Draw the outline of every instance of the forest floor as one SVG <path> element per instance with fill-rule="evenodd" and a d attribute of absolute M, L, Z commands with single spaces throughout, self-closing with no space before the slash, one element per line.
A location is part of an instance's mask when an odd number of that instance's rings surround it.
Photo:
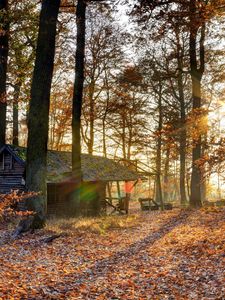
<path fill-rule="evenodd" d="M 134 209 L 129 216 L 121 216 L 92 219 L 51 220 L 45 229 L 33 233 L 25 234 L 18 239 L 14 240 L 9 236 L 9 229 L 1 228 L 0 233 L 0 299 L 108 299 L 196 299 L 225 299 L 225 209 L 210 208 L 196 211 L 175 209 L 171 211 L 161 212 L 141 212 Z M 45 238 L 50 236 L 54 233 L 60 233 L 63 235 L 47 244 Z"/>

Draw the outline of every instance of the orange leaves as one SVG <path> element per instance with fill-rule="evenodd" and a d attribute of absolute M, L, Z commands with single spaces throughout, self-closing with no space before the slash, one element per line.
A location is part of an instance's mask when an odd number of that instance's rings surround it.
<path fill-rule="evenodd" d="M 27 234 L 20 239 L 1 246 L 0 257 L 1 270 L 0 275 L 0 299 L 38 299 L 75 299 L 100 300 L 123 299 L 136 300 L 159 299 L 221 299 L 225 288 L 223 280 L 225 242 L 225 210 L 221 209 L 216 212 L 202 209 L 198 211 L 182 211 L 176 210 L 164 212 L 154 212 L 140 213 L 135 227 L 118 228 L 110 229 L 104 236 L 87 230 L 70 232 L 49 244 L 43 243 L 43 235 L 47 236 L 51 233 L 43 229 L 35 234 Z M 4 233 L 0 231 L 0 236 Z"/>
<path fill-rule="evenodd" d="M 191 112 L 188 117 L 187 123 L 189 132 L 192 139 L 194 143 L 197 142 L 200 137 L 208 132 L 208 110 L 203 108 L 199 109 L 196 109 Z"/>
<path fill-rule="evenodd" d="M 33 212 L 29 211 L 24 211 L 26 210 L 20 211 L 18 209 L 18 204 L 35 195 L 37 194 L 32 192 L 28 193 L 22 193 L 18 191 L 14 190 L 10 194 L 6 194 L 0 195 L 0 219 L 5 220 L 5 221 L 10 219 L 14 217 L 23 217 L 28 216 L 33 214 Z"/>

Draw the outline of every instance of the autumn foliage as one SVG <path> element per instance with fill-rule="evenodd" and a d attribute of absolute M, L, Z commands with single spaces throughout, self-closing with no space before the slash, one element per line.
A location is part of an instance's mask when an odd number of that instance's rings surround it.
<path fill-rule="evenodd" d="M 15 190 L 8 194 L 0 194 L 0 221 L 2 221 L 2 222 L 11 220 L 17 218 L 25 217 L 33 214 L 33 212 L 28 211 L 24 209 L 22 210 L 19 209 L 19 205 L 23 206 L 23 202 L 28 198 L 34 195 L 34 193 L 28 193 L 20 192 Z"/>
<path fill-rule="evenodd" d="M 113 223 L 111 218 L 90 219 L 52 220 L 46 227 L 35 234 L 26 234 L 20 239 L 8 241 L 1 245 L 0 258 L 1 271 L 0 276 L 0 299 L 94 299 L 98 300 L 121 299 L 139 300 L 156 299 L 223 299 L 225 289 L 223 272 L 225 267 L 224 255 L 225 209 L 212 208 L 196 211 L 188 211 L 176 210 L 164 212 L 143 212 L 132 210 L 133 216 L 121 216 L 115 217 Z M 49 244 L 44 241 L 54 233 L 62 235 Z M 1 238 L 6 231 L 0 231 Z"/>

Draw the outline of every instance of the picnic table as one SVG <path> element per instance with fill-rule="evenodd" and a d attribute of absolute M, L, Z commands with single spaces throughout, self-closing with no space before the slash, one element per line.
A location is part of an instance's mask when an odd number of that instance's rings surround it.
<path fill-rule="evenodd" d="M 140 198 L 138 199 L 141 206 L 141 210 L 145 211 L 147 210 L 151 210 L 151 211 L 155 210 L 159 210 L 160 206 L 154 199 L 150 198 Z M 164 209 L 167 210 L 171 210 L 172 208 L 172 204 L 170 203 L 164 203 Z"/>

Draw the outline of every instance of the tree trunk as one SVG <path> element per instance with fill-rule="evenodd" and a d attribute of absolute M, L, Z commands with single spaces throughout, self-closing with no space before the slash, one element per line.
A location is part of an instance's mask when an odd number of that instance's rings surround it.
<path fill-rule="evenodd" d="M 103 134 L 103 151 L 104 157 L 107 157 L 107 153 L 106 136 L 106 121 L 108 113 L 110 100 L 110 89 L 108 79 L 108 73 L 105 71 L 104 83 L 106 91 L 106 107 L 103 116 L 102 120 Z"/>
<path fill-rule="evenodd" d="M 180 182 L 179 180 L 180 188 L 180 195 L 181 205 L 185 205 L 186 201 L 187 203 L 186 190 L 186 145 L 186 141 L 187 137 L 186 130 L 186 118 L 184 102 L 184 98 L 181 100 L 183 100 L 181 104 L 181 128 L 180 135 L 179 140 L 180 138 L 179 144 L 180 164 Z"/>
<path fill-rule="evenodd" d="M 94 138 L 94 130 L 95 112 L 95 107 L 94 94 L 94 90 L 95 86 L 94 79 L 92 79 L 90 84 L 89 91 L 89 97 L 90 115 L 90 133 L 88 147 L 88 152 L 89 154 L 93 154 Z"/>
<path fill-rule="evenodd" d="M 198 15 L 197 14 L 197 7 L 196 0 L 190 2 L 190 35 L 189 46 L 190 64 L 192 84 L 192 106 L 194 114 L 200 114 L 201 106 L 201 80 L 204 72 L 205 66 L 205 51 L 204 47 L 205 33 L 205 23 L 201 24 L 201 28 L 199 46 L 199 64 L 196 57 L 198 57 L 197 50 L 198 30 L 199 28 L 196 24 L 200 23 L 195 19 Z M 199 133 L 199 137 L 193 141 L 192 160 L 191 188 L 190 201 L 190 205 L 197 208 L 202 206 L 201 195 L 201 171 L 197 163 L 201 157 L 201 136 Z"/>
<path fill-rule="evenodd" d="M 6 80 L 7 70 L 8 48 L 9 33 L 8 12 L 8 0 L 0 0 L 0 12 L 1 16 L 0 25 L 1 30 L 0 35 L 0 147 L 6 143 L 6 110 L 7 106 L 6 101 Z"/>
<path fill-rule="evenodd" d="M 207 197 L 207 178 L 208 176 L 204 177 L 206 178 L 201 178 L 201 198 L 203 204 L 206 201 Z M 205 132 L 202 138 L 202 147 L 201 152 L 202 150 L 202 156 L 204 156 L 206 154 L 207 150 L 207 138 L 208 132 Z M 204 165 L 204 171 L 202 168 L 201 173 L 202 173 L 206 171 L 206 167 Z"/>
<path fill-rule="evenodd" d="M 197 141 L 194 141 L 194 143 L 192 153 L 192 165 L 191 184 L 190 205 L 194 207 L 201 207 L 201 173 L 199 168 L 197 164 L 198 161 L 201 157 L 201 136 L 199 136 Z M 197 78 L 192 78 L 192 83 L 193 89 L 192 87 L 193 99 L 193 110 L 195 110 L 201 107 L 200 96 L 201 91 L 201 87 L 200 80 L 195 79 Z"/>
<path fill-rule="evenodd" d="M 169 173 L 170 157 L 170 147 L 167 147 L 166 152 L 165 168 L 164 171 L 164 181 L 163 179 L 164 186 L 163 197 L 165 202 L 169 201 L 168 200 L 169 193 L 168 191 L 169 177 Z"/>
<path fill-rule="evenodd" d="M 126 116 L 122 115 L 122 148 L 123 158 L 126 159 L 127 159 L 126 146 L 126 126 L 125 117 Z"/>
<path fill-rule="evenodd" d="M 183 66 L 184 52 L 182 46 L 181 48 L 180 36 L 180 32 L 178 27 L 176 30 L 177 59 L 178 73 L 177 81 L 178 87 L 178 91 L 180 107 L 180 126 L 179 131 L 180 129 L 179 138 L 179 145 L 180 167 L 180 179 L 179 183 L 180 187 L 180 197 L 181 205 L 183 205 L 187 202 L 186 191 L 186 178 L 185 180 L 186 174 L 186 142 L 187 138 L 186 125 L 186 120 L 185 99 L 184 93 L 183 74 Z"/>
<path fill-rule="evenodd" d="M 199 136 L 197 141 L 194 141 L 194 143 L 192 153 L 192 164 L 191 185 L 190 205 L 194 207 L 201 207 L 202 203 L 201 202 L 201 173 L 200 168 L 199 168 L 197 163 L 198 161 L 201 157 L 201 136 Z M 201 87 L 200 80 L 197 79 L 192 77 L 192 81 L 193 105 L 193 110 L 195 110 L 201 107 L 201 96 L 200 98 L 201 91 Z"/>
<path fill-rule="evenodd" d="M 22 84 L 18 83 L 15 86 L 14 90 L 14 94 L 13 111 L 13 137 L 12 141 L 13 145 L 19 146 L 19 138 L 18 140 L 19 134 L 19 119 L 18 102 L 20 93 L 21 85 Z"/>
<path fill-rule="evenodd" d="M 185 176 L 186 168 L 186 132 L 182 132 L 180 136 L 180 143 L 179 147 L 180 159 L 180 178 L 179 182 L 180 186 L 180 195 L 181 205 L 185 205 L 186 202 L 187 204 L 186 189 L 186 174 Z"/>
<path fill-rule="evenodd" d="M 36 228 L 44 227 L 47 203 L 46 179 L 47 167 L 47 148 L 48 138 L 49 116 L 50 94 L 54 65 L 55 45 L 57 19 L 60 5 L 60 0 L 43 0 L 40 17 L 39 30 L 36 53 L 36 59 L 32 82 L 31 95 L 28 123 L 28 140 L 27 157 L 26 180 L 26 186 L 29 191 L 40 192 L 36 197 L 34 197 L 27 202 L 28 209 L 30 209 L 36 213 L 32 226 Z"/>
<path fill-rule="evenodd" d="M 104 115 L 102 122 L 103 134 L 102 132 L 103 140 L 103 153 L 104 157 L 107 157 L 107 153 L 106 140 L 106 126 L 105 122 L 106 123 L 105 117 Z"/>
<path fill-rule="evenodd" d="M 163 197 L 162 193 L 161 178 L 161 161 L 162 135 L 162 124 L 163 120 L 162 109 L 162 101 L 161 92 L 161 88 L 160 86 L 159 101 L 158 108 L 159 112 L 158 129 L 157 149 L 156 158 L 156 201 L 160 204 L 162 211 L 164 208 Z"/>
<path fill-rule="evenodd" d="M 76 214 L 76 207 L 80 208 L 81 197 L 81 193 L 79 192 L 82 182 L 81 156 L 81 120 L 82 106 L 83 96 L 84 74 L 84 67 L 85 49 L 86 13 L 86 0 L 78 0 L 76 12 L 77 34 L 76 62 L 75 69 L 75 74 L 74 91 L 73 98 L 72 121 L 72 169 L 73 177 L 75 181 L 76 189 L 71 201 L 71 208 Z"/>

